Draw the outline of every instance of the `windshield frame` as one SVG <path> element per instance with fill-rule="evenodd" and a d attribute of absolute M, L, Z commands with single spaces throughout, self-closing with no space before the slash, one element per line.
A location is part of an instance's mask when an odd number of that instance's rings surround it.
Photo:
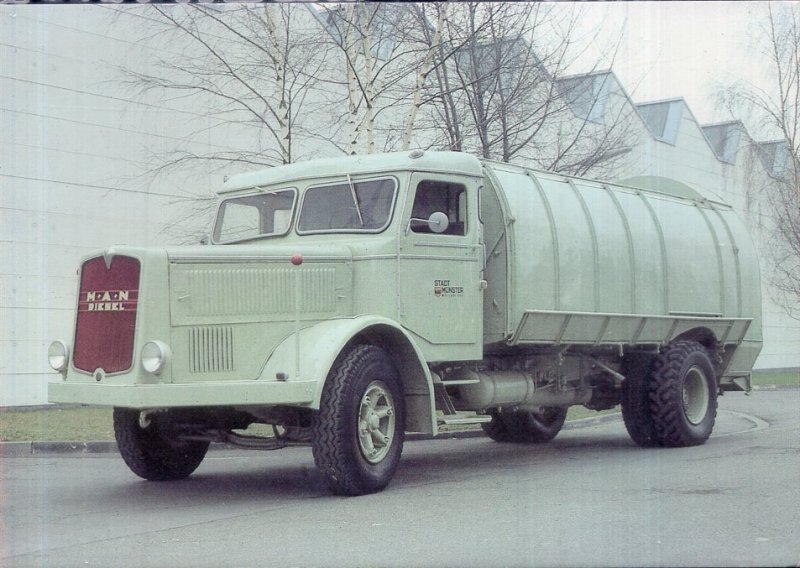
<path fill-rule="evenodd" d="M 287 186 L 268 190 L 258 187 L 253 188 L 252 192 L 234 195 L 221 200 L 217 208 L 211 234 L 211 242 L 214 244 L 227 245 L 268 238 L 272 238 L 284 236 L 291 232 L 294 225 L 299 199 L 298 200 L 299 193 L 298 188 L 294 186 Z M 290 210 L 289 220 L 286 229 L 280 232 L 261 233 L 240 238 L 222 240 L 219 238 L 222 228 L 220 224 L 223 212 L 229 204 L 236 201 L 255 197 L 279 194 L 279 193 L 292 192 L 292 204 Z"/>

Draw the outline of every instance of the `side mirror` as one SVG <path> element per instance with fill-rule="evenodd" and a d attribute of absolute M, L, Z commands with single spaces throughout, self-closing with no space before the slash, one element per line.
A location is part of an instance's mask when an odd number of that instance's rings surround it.
<path fill-rule="evenodd" d="M 438 233 L 436 234 L 444 233 L 449 227 L 449 217 L 443 212 L 437 211 L 432 213 L 427 220 L 413 217 L 409 219 L 405 232 L 407 235 L 410 230 L 412 222 L 427 223 L 428 229 L 433 233 Z"/>
<path fill-rule="evenodd" d="M 428 226 L 430 230 L 434 233 L 444 233 L 449 227 L 449 220 L 448 216 L 444 212 L 436 211 L 431 214 L 428 220 Z"/>

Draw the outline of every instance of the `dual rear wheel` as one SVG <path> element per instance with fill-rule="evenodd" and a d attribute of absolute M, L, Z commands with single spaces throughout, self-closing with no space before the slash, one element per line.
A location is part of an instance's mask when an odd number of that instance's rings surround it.
<path fill-rule="evenodd" d="M 623 363 L 622 373 L 627 378 L 623 381 L 621 396 L 622 414 L 627 431 L 634 442 L 643 447 L 663 446 L 684 447 L 703 444 L 709 437 L 714 427 L 717 408 L 717 384 L 714 368 L 706 349 L 696 341 L 679 340 L 670 344 L 657 356 L 641 353 L 630 353 Z M 521 409 L 510 410 L 496 409 L 490 411 L 492 421 L 482 426 L 484 430 L 494 441 L 516 443 L 541 443 L 551 441 L 563 427 L 567 408 L 546 407 L 536 411 Z"/>
<path fill-rule="evenodd" d="M 695 341 L 680 340 L 670 344 L 656 357 L 639 354 L 631 354 L 624 363 L 622 372 L 626 377 L 622 385 L 622 413 L 625 424 L 631 438 L 642 447 L 662 446 L 683 447 L 703 444 L 709 437 L 713 429 L 717 408 L 717 383 L 713 365 L 705 348 Z"/>

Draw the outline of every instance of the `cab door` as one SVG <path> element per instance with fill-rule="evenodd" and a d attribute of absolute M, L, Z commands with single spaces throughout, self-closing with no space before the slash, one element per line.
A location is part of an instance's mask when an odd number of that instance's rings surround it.
<path fill-rule="evenodd" d="M 441 360 L 479 359 L 482 355 L 483 304 L 481 278 L 483 255 L 477 211 L 478 180 L 438 174 L 414 173 L 411 178 L 408 196 L 403 211 L 403 222 L 400 227 L 398 269 L 400 323 L 422 340 L 420 344 L 430 361 Z"/>

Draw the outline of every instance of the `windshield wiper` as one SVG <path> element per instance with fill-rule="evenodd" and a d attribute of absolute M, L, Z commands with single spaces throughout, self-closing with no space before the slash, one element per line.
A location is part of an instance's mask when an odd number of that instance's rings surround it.
<path fill-rule="evenodd" d="M 361 226 L 364 227 L 364 222 L 355 190 L 353 183 L 351 179 L 350 174 L 347 174 L 347 179 L 350 189 L 351 195 L 355 205 L 356 210 L 359 220 Z"/>

